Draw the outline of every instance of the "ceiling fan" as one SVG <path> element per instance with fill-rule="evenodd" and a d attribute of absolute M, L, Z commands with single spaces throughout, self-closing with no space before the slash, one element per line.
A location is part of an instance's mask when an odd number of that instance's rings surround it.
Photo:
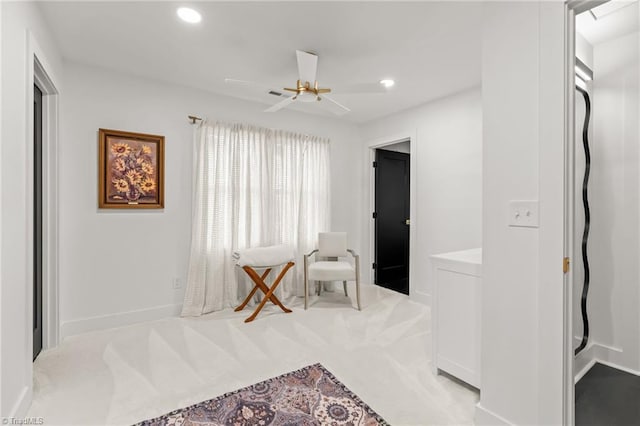
<path fill-rule="evenodd" d="M 245 86 L 250 86 L 262 89 L 266 89 L 267 93 L 278 96 L 284 96 L 285 98 L 265 110 L 265 112 L 275 112 L 290 105 L 295 102 L 317 102 L 339 116 L 351 111 L 349 108 L 341 104 L 327 95 L 327 93 L 337 93 L 329 88 L 320 88 L 317 79 L 316 81 L 318 56 L 312 53 L 300 50 L 296 50 L 298 70 L 298 79 L 295 88 L 283 88 L 282 90 L 293 93 L 290 97 L 278 91 L 268 89 L 268 86 L 261 84 L 243 80 L 225 78 L 226 83 Z M 365 84 L 367 83 L 344 88 L 337 92 L 354 94 L 359 93 L 383 93 L 387 91 L 386 88 L 377 84 Z"/>

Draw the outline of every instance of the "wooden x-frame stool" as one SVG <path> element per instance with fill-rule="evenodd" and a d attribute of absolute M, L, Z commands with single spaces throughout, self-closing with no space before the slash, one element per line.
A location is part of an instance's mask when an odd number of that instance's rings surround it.
<path fill-rule="evenodd" d="M 243 310 L 259 288 L 265 295 L 255 310 L 244 322 L 247 323 L 253 321 L 262 309 L 268 300 L 281 308 L 286 313 L 291 313 L 292 311 L 284 306 L 276 296 L 274 293 L 277 287 L 289 269 L 296 264 L 290 260 L 284 267 L 273 283 L 270 288 L 264 281 L 270 273 L 274 267 L 281 266 L 279 265 L 267 266 L 257 269 L 266 269 L 261 276 L 255 271 L 254 267 L 248 266 L 243 266 L 242 268 L 255 284 L 253 288 L 242 304 L 235 308 L 236 312 Z"/>

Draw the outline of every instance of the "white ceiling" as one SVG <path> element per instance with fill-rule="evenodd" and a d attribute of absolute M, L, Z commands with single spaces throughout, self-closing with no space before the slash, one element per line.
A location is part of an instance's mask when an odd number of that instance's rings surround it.
<path fill-rule="evenodd" d="M 640 12 L 638 0 L 612 0 L 594 9 L 594 14 L 600 17 L 596 20 L 589 11 L 582 13 L 576 17 L 576 31 L 580 33 L 591 45 L 594 45 L 640 31 Z"/>
<path fill-rule="evenodd" d="M 318 79 L 322 88 L 376 82 L 383 78 L 394 78 L 397 84 L 388 94 L 334 95 L 335 99 L 351 108 L 352 112 L 341 118 L 354 122 L 369 121 L 480 84 L 481 36 L 481 2 L 253 2 L 195 2 L 190 5 L 202 13 L 203 19 L 200 24 L 190 25 L 178 20 L 175 10 L 186 3 L 168 2 L 55 2 L 41 2 L 41 8 L 65 59 L 154 79 L 270 104 L 279 101 L 277 97 L 245 89 L 239 90 L 224 83 L 226 77 L 267 83 L 277 89 L 294 85 L 297 78 L 295 49 L 311 51 L 319 55 Z M 301 104 L 294 107 L 315 114 L 330 114 L 312 104 Z"/>

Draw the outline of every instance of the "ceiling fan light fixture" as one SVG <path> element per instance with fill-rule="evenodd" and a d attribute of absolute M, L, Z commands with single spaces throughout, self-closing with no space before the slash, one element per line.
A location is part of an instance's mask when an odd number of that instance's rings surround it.
<path fill-rule="evenodd" d="M 178 16 L 184 21 L 188 23 L 194 24 L 199 23 L 202 19 L 201 14 L 197 11 L 191 8 L 185 7 L 179 7 L 176 12 Z"/>
<path fill-rule="evenodd" d="M 312 102 L 316 101 L 318 97 L 319 96 L 314 93 L 309 91 L 303 91 L 296 95 L 296 96 L 298 100 L 305 103 Z"/>
<path fill-rule="evenodd" d="M 393 79 L 383 79 L 378 82 L 386 88 L 389 88 L 393 86 L 394 86 L 395 82 Z"/>

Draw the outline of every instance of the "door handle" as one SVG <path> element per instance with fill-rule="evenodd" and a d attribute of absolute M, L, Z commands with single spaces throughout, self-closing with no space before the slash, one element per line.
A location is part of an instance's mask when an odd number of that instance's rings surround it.
<path fill-rule="evenodd" d="M 410 219 L 406 219 L 405 221 L 405 225 L 410 225 Z"/>

